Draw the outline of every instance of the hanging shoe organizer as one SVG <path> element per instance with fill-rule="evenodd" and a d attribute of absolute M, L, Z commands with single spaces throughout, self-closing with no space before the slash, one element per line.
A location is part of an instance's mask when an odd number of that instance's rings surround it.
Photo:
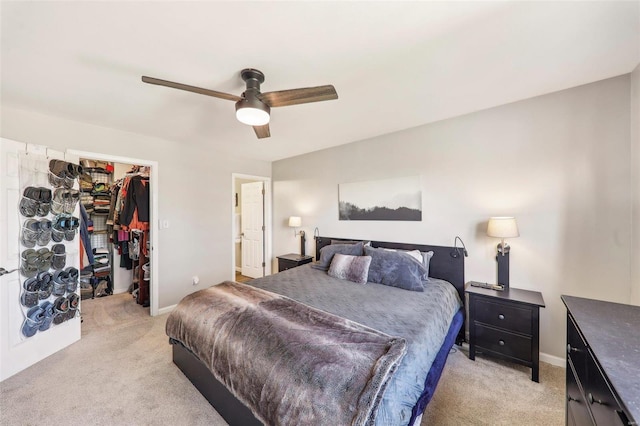
<path fill-rule="evenodd" d="M 22 197 L 17 207 L 22 219 L 20 237 L 21 252 L 20 271 L 22 286 L 19 302 L 24 315 L 21 331 L 22 338 L 29 338 L 73 318 L 78 314 L 79 298 L 77 293 L 79 277 L 78 265 L 74 264 L 78 256 L 66 256 L 71 252 L 77 254 L 75 243 L 79 225 L 77 209 L 79 198 L 79 191 L 75 189 L 78 176 L 82 173 L 82 166 L 61 160 L 51 159 L 35 154 L 25 154 L 20 156 L 20 183 Z"/>

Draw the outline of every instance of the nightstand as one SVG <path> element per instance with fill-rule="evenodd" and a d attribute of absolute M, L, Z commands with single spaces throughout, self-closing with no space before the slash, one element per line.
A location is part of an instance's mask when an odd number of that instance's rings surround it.
<path fill-rule="evenodd" d="M 291 253 L 285 255 L 277 256 L 278 262 L 278 272 L 297 267 L 312 261 L 312 256 L 303 256 L 296 254 Z"/>
<path fill-rule="evenodd" d="M 545 307 L 543 298 L 540 292 L 511 288 L 504 291 L 499 291 L 475 287 L 468 285 L 465 291 L 469 299 L 469 358 L 474 361 L 476 351 L 486 354 L 498 356 L 507 360 L 530 367 L 532 371 L 531 379 L 539 383 L 539 307 Z"/>

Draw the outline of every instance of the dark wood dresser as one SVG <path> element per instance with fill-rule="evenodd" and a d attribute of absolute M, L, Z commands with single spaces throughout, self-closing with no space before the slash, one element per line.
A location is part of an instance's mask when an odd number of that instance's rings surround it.
<path fill-rule="evenodd" d="M 566 411 L 566 424 L 578 426 L 591 425 L 637 425 L 640 418 L 640 307 L 568 296 L 561 296 L 567 310 Z"/>

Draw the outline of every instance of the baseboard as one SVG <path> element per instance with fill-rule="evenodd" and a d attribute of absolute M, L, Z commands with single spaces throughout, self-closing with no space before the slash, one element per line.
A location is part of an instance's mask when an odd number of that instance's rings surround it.
<path fill-rule="evenodd" d="M 539 361 L 547 363 L 556 366 L 564 368 L 566 367 L 566 359 L 555 356 L 545 353 L 540 352 L 539 357 Z M 468 352 L 468 343 L 464 342 L 461 346 L 461 348 Z"/>
<path fill-rule="evenodd" d="M 236 272 L 240 272 L 242 271 L 241 267 L 236 266 L 235 269 Z"/>
<path fill-rule="evenodd" d="M 162 315 L 171 312 L 177 305 L 178 304 L 173 304 L 175 305 L 172 305 L 158 309 L 158 315 Z"/>
<path fill-rule="evenodd" d="M 556 366 L 560 367 L 565 368 L 566 364 L 566 359 L 555 356 L 545 353 L 540 353 L 539 356 L 539 361 L 547 363 Z"/>

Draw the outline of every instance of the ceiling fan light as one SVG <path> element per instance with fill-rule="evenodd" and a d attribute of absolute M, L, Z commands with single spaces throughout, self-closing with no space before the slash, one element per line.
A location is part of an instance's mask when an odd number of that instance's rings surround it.
<path fill-rule="evenodd" d="M 258 100 L 243 99 L 236 103 L 236 118 L 242 123 L 253 126 L 261 126 L 269 123 L 270 117 L 270 107 Z"/>

